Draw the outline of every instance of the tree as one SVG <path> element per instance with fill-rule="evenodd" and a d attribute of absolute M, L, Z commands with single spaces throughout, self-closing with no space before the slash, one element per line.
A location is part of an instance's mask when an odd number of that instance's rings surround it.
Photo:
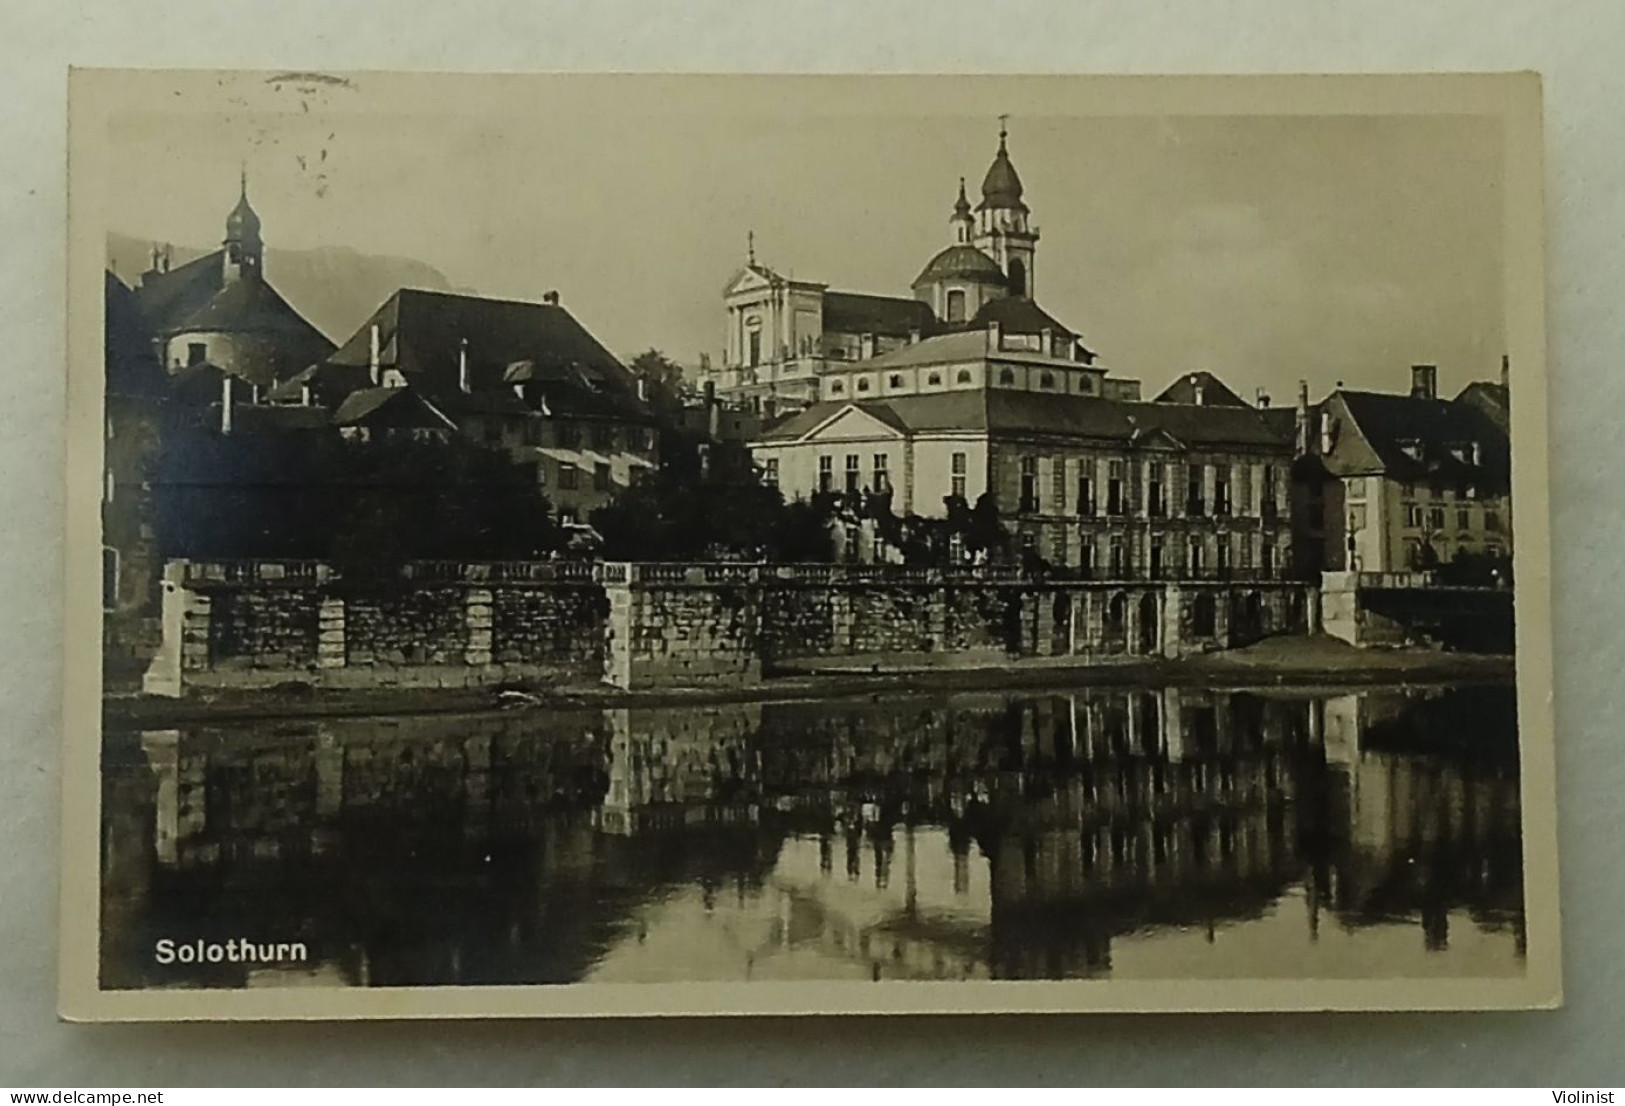
<path fill-rule="evenodd" d="M 286 558 L 331 560 L 353 572 L 386 570 L 410 559 L 530 559 L 548 555 L 559 547 L 560 535 L 531 467 L 461 438 L 420 440 L 391 436 L 368 441 L 350 440 L 331 432 L 221 435 L 199 427 L 171 433 L 155 466 L 153 489 L 155 530 L 162 555 L 173 558 Z"/>
<path fill-rule="evenodd" d="M 945 496 L 948 535 L 959 535 L 967 553 L 976 559 L 996 560 L 1009 550 L 1010 534 L 1001 521 L 996 500 L 990 491 L 982 494 L 971 508 L 961 496 Z"/>
<path fill-rule="evenodd" d="M 684 394 L 688 390 L 683 368 L 657 349 L 651 348 L 633 359 L 629 365 L 629 370 L 646 384 L 648 402 L 661 415 L 668 416 L 683 405 Z"/>

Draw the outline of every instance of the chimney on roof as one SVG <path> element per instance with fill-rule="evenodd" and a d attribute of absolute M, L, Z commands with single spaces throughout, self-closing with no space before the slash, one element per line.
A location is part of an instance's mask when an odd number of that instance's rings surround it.
<path fill-rule="evenodd" d="M 865 333 L 860 335 L 860 359 L 865 360 L 872 358 L 875 354 L 875 336 L 871 333 Z"/>
<path fill-rule="evenodd" d="M 920 326 L 914 326 L 910 328 L 908 336 L 908 345 L 918 344 L 922 338 L 922 332 Z"/>
<path fill-rule="evenodd" d="M 468 361 L 468 340 L 465 336 L 460 339 L 458 357 L 458 385 L 460 390 L 465 394 L 471 392 L 471 385 Z"/>
<path fill-rule="evenodd" d="M 1477 467 L 1482 465 L 1482 446 L 1480 441 L 1476 440 L 1471 442 L 1470 451 L 1470 457 L 1472 465 Z"/>
<path fill-rule="evenodd" d="M 1335 442 L 1334 423 L 1329 411 L 1322 410 L 1319 418 L 1320 428 L 1319 436 L 1320 452 L 1323 456 L 1331 454 Z"/>
<path fill-rule="evenodd" d="M 369 367 L 371 384 L 376 387 L 380 384 L 380 327 L 376 322 L 370 326 L 369 339 Z"/>
<path fill-rule="evenodd" d="M 167 242 L 163 248 L 161 264 L 161 271 L 167 274 L 170 270 L 172 261 L 172 246 Z"/>
<path fill-rule="evenodd" d="M 1500 384 L 1503 389 L 1509 389 L 1509 374 L 1510 362 L 1509 355 L 1503 354 L 1501 359 L 1500 374 Z"/>
<path fill-rule="evenodd" d="M 1205 397 L 1205 389 L 1204 384 L 1200 375 L 1196 373 L 1192 373 L 1189 377 L 1189 381 L 1192 389 L 1193 399 L 1193 403 L 1198 406 L 1204 405 Z"/>
<path fill-rule="evenodd" d="M 300 402 L 301 406 L 308 407 L 312 406 L 312 395 L 311 388 L 308 382 L 301 385 L 300 394 Z"/>
<path fill-rule="evenodd" d="M 543 298 L 543 303 L 553 306 L 558 306 L 560 301 L 560 293 L 556 290 L 550 290 L 544 293 Z"/>
<path fill-rule="evenodd" d="M 1296 453 L 1301 456 L 1307 455 L 1309 448 L 1309 396 L 1307 380 L 1299 380 L 1297 404 L 1295 411 L 1295 443 Z"/>
<path fill-rule="evenodd" d="M 224 435 L 229 435 L 233 429 L 233 411 L 234 399 L 233 392 L 234 378 L 229 372 L 222 375 L 222 390 L 220 432 Z"/>
<path fill-rule="evenodd" d="M 1255 390 L 1255 403 L 1260 408 L 1266 408 L 1270 407 L 1271 401 L 1271 397 L 1267 390 L 1260 386 Z"/>
<path fill-rule="evenodd" d="M 647 378 L 639 374 L 636 378 L 637 397 L 640 401 L 647 402 L 648 398 L 648 393 Z"/>
<path fill-rule="evenodd" d="M 1000 322 L 995 319 L 990 319 L 987 326 L 988 344 L 988 349 L 996 351 L 1002 349 L 1002 334 Z"/>
<path fill-rule="evenodd" d="M 1411 367 L 1411 396 L 1415 398 L 1432 400 L 1437 398 L 1437 366 L 1429 364 L 1416 364 Z"/>

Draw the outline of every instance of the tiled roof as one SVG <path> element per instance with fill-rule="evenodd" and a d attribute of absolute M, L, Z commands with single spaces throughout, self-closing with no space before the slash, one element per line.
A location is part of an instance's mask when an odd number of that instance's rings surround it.
<path fill-rule="evenodd" d="M 156 335 L 175 331 L 180 320 L 203 306 L 223 285 L 224 250 L 216 250 L 167 272 L 150 271 L 142 275 L 136 291 L 137 299 L 148 325 Z"/>
<path fill-rule="evenodd" d="M 798 439 L 849 405 L 907 432 L 965 430 L 1017 436 L 1064 436 L 1127 443 L 1143 440 L 1147 432 L 1162 431 L 1188 447 L 1235 446 L 1285 450 L 1292 448 L 1292 425 L 1248 407 L 1201 408 L 1149 403 L 1128 403 L 1100 398 L 995 389 L 956 391 L 851 403 L 820 402 L 763 432 L 758 441 L 788 441 Z"/>
<path fill-rule="evenodd" d="M 381 365 L 398 369 L 408 382 L 445 410 L 474 403 L 460 389 L 459 356 L 466 351 L 471 392 L 476 396 L 496 392 L 512 395 L 511 383 L 504 378 L 516 362 L 528 362 L 534 375 L 558 383 L 544 390 L 552 413 L 646 421 L 652 417 L 647 405 L 638 399 L 632 375 L 568 311 L 559 305 L 494 299 L 415 289 L 401 289 L 380 307 L 331 358 L 333 364 L 366 366 L 369 362 L 372 325 L 379 326 L 382 349 Z"/>
<path fill-rule="evenodd" d="M 1193 405 L 1197 404 L 1196 390 L 1199 385 L 1202 389 L 1201 406 L 1250 406 L 1210 371 L 1201 370 L 1196 372 L 1181 375 L 1155 398 L 1154 402 Z"/>
<path fill-rule="evenodd" d="M 1340 475 L 1380 471 L 1399 479 L 1437 478 L 1503 485 L 1510 479 L 1509 443 L 1503 430 L 1485 412 L 1469 403 L 1374 392 L 1338 391 L 1321 403 L 1320 410 L 1333 418 L 1333 450 L 1324 460 L 1329 470 Z M 1478 466 L 1456 454 L 1476 442 L 1480 448 Z M 1337 426 L 1339 406 L 1353 423 L 1351 428 Z M 1358 435 L 1357 443 L 1344 440 L 1351 430 Z"/>
<path fill-rule="evenodd" d="M 975 246 L 963 244 L 949 246 L 938 253 L 928 262 L 911 286 L 916 287 L 944 278 L 969 277 L 981 282 L 1005 286 L 1006 276 L 996 261 Z"/>
<path fill-rule="evenodd" d="M 914 330 L 927 335 L 933 332 L 937 319 L 928 304 L 909 298 L 836 291 L 825 291 L 823 299 L 823 328 L 825 332 L 856 334 L 868 333 L 894 337 L 908 337 Z"/>
<path fill-rule="evenodd" d="M 260 279 L 250 278 L 230 282 L 193 310 L 178 317 L 169 328 L 174 331 L 213 331 L 269 334 L 281 341 L 307 347 L 315 351 L 312 358 L 324 356 L 333 350 L 333 344 L 291 306 L 271 285 Z"/>

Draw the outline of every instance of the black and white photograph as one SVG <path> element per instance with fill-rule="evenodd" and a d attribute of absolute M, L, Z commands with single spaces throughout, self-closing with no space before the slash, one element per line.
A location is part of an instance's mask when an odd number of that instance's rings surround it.
<path fill-rule="evenodd" d="M 69 661 L 62 966 L 64 1012 L 85 1019 L 1121 1010 L 1510 1008 L 1558 1003 L 1538 78 L 698 77 L 77 70 L 70 85 Z"/>

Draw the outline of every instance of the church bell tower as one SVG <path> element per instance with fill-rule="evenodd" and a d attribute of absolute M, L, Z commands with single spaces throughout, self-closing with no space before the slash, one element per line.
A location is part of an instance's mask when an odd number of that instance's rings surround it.
<path fill-rule="evenodd" d="M 1034 255 L 1039 233 L 1029 222 L 1029 209 L 1023 201 L 1023 187 L 1007 149 L 1007 116 L 1000 116 L 999 148 L 983 180 L 981 201 L 976 208 L 976 235 L 974 244 L 995 260 L 1006 275 L 1011 296 L 1034 298 Z"/>
<path fill-rule="evenodd" d="M 246 168 L 240 178 L 240 198 L 226 219 L 226 232 L 223 244 L 225 282 L 232 283 L 241 280 L 257 280 L 262 277 L 263 249 L 260 220 L 248 200 L 246 189 Z"/>

